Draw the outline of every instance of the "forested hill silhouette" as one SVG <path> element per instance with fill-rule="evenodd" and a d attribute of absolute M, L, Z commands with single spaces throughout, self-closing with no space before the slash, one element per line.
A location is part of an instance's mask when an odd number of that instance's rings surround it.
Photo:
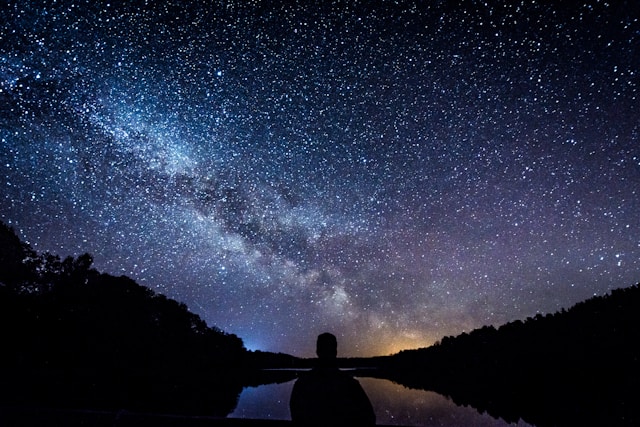
<path fill-rule="evenodd" d="M 82 408 L 120 409 L 226 415 L 234 409 L 242 384 L 236 372 L 232 375 L 229 368 L 246 367 L 248 353 L 240 338 L 207 325 L 200 317 L 188 311 L 186 306 L 137 284 L 130 278 L 101 274 L 92 268 L 92 257 L 88 254 L 62 259 L 49 253 L 38 254 L 18 238 L 12 229 L 0 222 L 0 354 L 0 404 L 59 406 Z"/>
<path fill-rule="evenodd" d="M 638 385 L 640 381 L 640 284 L 631 287 L 614 290 L 609 294 L 595 297 L 555 314 L 537 315 L 524 321 L 514 321 L 497 328 L 489 326 L 453 337 L 446 337 L 429 348 L 403 351 L 384 360 L 386 376 L 410 387 L 433 390 L 449 396 L 458 404 L 465 404 L 512 422 L 521 418 L 537 426 L 578 425 L 640 425 L 640 393 Z"/>
<path fill-rule="evenodd" d="M 296 374 L 265 371 L 260 375 L 246 373 L 256 367 L 306 367 L 310 362 L 289 355 L 247 351 L 239 337 L 209 326 L 183 304 L 156 293 L 125 276 L 117 277 L 95 271 L 90 254 L 62 259 L 49 253 L 39 254 L 17 237 L 13 230 L 0 221 L 0 416 L 4 407 L 59 407 L 118 411 L 122 410 L 226 416 L 234 409 L 243 385 L 289 380 Z M 409 387 L 432 390 L 451 397 L 458 404 L 469 405 L 511 422 L 521 418 L 539 427 L 555 425 L 640 425 L 640 350 L 640 284 L 590 299 L 561 312 L 508 323 L 498 328 L 489 326 L 453 337 L 446 337 L 429 348 L 403 351 L 395 355 L 365 359 L 342 359 L 341 366 L 376 367 L 366 374 L 388 378 Z"/>

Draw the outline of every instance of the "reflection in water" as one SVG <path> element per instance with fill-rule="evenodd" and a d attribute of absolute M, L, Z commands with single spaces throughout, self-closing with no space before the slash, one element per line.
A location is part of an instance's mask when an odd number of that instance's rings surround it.
<path fill-rule="evenodd" d="M 503 420 L 496 419 L 487 414 L 482 414 L 470 407 L 460 407 L 442 395 L 429 391 L 409 389 L 388 380 L 371 378 L 358 378 L 372 402 L 376 415 L 378 424 L 413 426 L 436 426 L 440 427 L 459 426 L 475 426 L 502 427 L 510 425 Z M 523 427 L 529 425 L 521 421 L 517 426 Z"/>
<path fill-rule="evenodd" d="M 290 420 L 289 405 L 289 399 L 295 380 L 283 383 L 275 383 L 253 387 L 245 387 L 240 395 L 236 409 L 227 417 L 234 418 L 273 419 L 286 420 Z"/>
<path fill-rule="evenodd" d="M 443 427 L 467 425 L 494 427 L 502 427 L 510 425 L 516 425 L 520 427 L 530 426 L 526 423 L 510 424 L 502 420 L 496 419 L 487 414 L 481 414 L 471 407 L 464 407 L 458 406 L 445 397 L 434 392 L 410 389 L 383 379 L 358 377 L 358 379 L 368 395 L 374 408 L 378 424 L 413 426 L 434 426 Z M 294 381 L 290 381 L 285 383 L 264 385 L 256 387 L 247 387 L 242 391 L 236 408 L 228 417 L 235 418 L 274 419 L 290 420 L 289 405 L 289 399 Z"/>

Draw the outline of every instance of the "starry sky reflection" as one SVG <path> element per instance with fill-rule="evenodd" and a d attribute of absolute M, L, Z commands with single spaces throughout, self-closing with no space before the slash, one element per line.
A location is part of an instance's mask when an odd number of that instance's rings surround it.
<path fill-rule="evenodd" d="M 98 270 L 129 277 L 182 302 L 212 325 L 242 337 L 247 347 L 311 357 L 316 334 L 328 330 L 338 335 L 342 355 L 376 355 L 430 344 L 444 336 L 565 308 L 583 299 L 640 281 L 640 99 L 640 7 L 637 2 L 586 1 L 581 5 L 557 2 L 368 2 L 165 1 L 102 2 L 62 0 L 58 1 L 10 1 L 0 6 L 0 217 L 36 249 L 64 256 L 92 252 Z"/>

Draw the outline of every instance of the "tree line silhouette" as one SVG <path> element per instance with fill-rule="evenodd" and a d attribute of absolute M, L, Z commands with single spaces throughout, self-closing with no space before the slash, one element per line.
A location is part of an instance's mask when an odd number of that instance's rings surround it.
<path fill-rule="evenodd" d="M 208 326 L 200 317 L 190 312 L 186 306 L 138 284 L 126 276 L 117 277 L 99 272 L 92 268 L 93 258 L 88 254 L 62 259 L 49 253 L 38 254 L 18 238 L 12 229 L 0 222 L 0 375 L 2 383 L 0 398 L 5 404 L 54 405 L 77 408 L 121 409 L 226 415 L 234 409 L 243 384 L 243 373 L 250 364 L 260 362 L 244 348 L 242 340 L 236 336 Z"/>
<path fill-rule="evenodd" d="M 638 387 L 640 376 L 640 284 L 631 287 L 614 290 L 609 294 L 595 297 L 553 314 L 538 314 L 523 321 L 518 320 L 499 327 L 487 326 L 453 337 L 447 336 L 431 347 L 404 351 L 390 357 L 378 358 L 375 364 L 383 368 L 376 375 L 394 380 L 408 387 L 432 390 L 451 397 L 458 404 L 469 405 L 510 422 L 515 422 L 521 418 L 537 426 L 580 425 L 640 425 L 640 394 Z"/>
<path fill-rule="evenodd" d="M 234 409 L 243 386 L 289 381 L 297 375 L 292 371 L 260 371 L 260 368 L 309 368 L 314 362 L 285 354 L 246 350 L 240 338 L 209 326 L 183 304 L 156 293 L 125 276 L 118 277 L 96 271 L 90 254 L 62 259 L 49 253 L 39 254 L 19 239 L 11 228 L 0 222 L 0 405 L 17 405 L 142 411 L 226 416 Z M 445 337 L 433 346 L 382 357 L 339 359 L 341 367 L 370 367 L 359 375 L 386 378 L 412 388 L 432 390 L 450 397 L 459 405 L 468 405 L 510 422 L 522 419 L 537 426 L 576 425 L 640 425 L 640 392 L 637 385 L 640 378 L 640 284 L 592 298 L 560 312 L 514 321 L 498 327 L 488 326 L 453 337 Z"/>

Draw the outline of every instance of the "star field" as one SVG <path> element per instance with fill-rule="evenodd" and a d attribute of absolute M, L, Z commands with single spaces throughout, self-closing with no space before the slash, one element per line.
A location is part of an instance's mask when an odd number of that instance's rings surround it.
<path fill-rule="evenodd" d="M 0 217 L 36 249 L 65 256 L 91 252 L 100 271 L 124 275 L 186 304 L 210 324 L 242 337 L 246 347 L 312 357 L 315 335 L 331 330 L 338 336 L 341 355 L 377 355 L 431 344 L 444 336 L 567 308 L 581 300 L 640 282 L 640 6 L 634 2 L 587 1 L 582 4 L 553 5 L 546 2 L 375 2 L 141 1 L 127 2 L 56 1 L 11 1 L 0 7 Z"/>

